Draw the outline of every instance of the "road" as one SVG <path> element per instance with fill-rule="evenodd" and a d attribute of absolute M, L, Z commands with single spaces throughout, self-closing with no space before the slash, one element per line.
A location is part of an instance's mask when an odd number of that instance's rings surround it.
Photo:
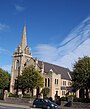
<path fill-rule="evenodd" d="M 14 104 L 4 103 L 0 103 L 0 109 L 32 109 L 30 107 L 23 104 L 23 105 Z"/>
<path fill-rule="evenodd" d="M 0 106 L 0 109 L 27 109 L 25 108 L 17 107 L 5 106 Z"/>
<path fill-rule="evenodd" d="M 30 106 L 26 105 L 22 104 L 24 105 L 12 104 L 4 103 L 0 103 L 0 109 L 36 109 L 34 108 L 30 108 Z M 61 106 L 57 109 L 90 109 L 90 107 L 86 108 L 76 107 L 67 107 Z M 36 108 L 39 109 L 41 108 Z"/>
<path fill-rule="evenodd" d="M 0 109 L 33 109 L 35 108 L 29 108 L 21 107 L 9 106 L 0 105 Z M 70 107 L 61 107 L 58 109 L 76 109 L 76 108 Z M 88 108 L 77 108 L 78 109 L 90 109 Z M 35 109 L 40 109 L 41 108 L 37 108 Z"/>

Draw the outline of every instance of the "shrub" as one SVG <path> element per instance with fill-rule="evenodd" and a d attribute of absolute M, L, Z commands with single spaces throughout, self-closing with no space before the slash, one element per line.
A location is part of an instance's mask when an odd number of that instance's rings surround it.
<path fill-rule="evenodd" d="M 42 93 L 44 98 L 46 98 L 50 91 L 51 90 L 47 87 L 46 87 L 42 89 L 41 93 Z"/>
<path fill-rule="evenodd" d="M 67 97 L 61 97 L 61 101 L 67 101 Z"/>
<path fill-rule="evenodd" d="M 0 100 L 3 100 L 3 95 L 4 94 L 0 93 Z"/>
<path fill-rule="evenodd" d="M 24 93 L 23 98 L 30 98 L 30 94 L 25 94 Z"/>
<path fill-rule="evenodd" d="M 24 93 L 23 98 L 30 98 L 35 99 L 37 97 L 35 96 L 30 96 L 30 94 L 25 94 Z"/>
<path fill-rule="evenodd" d="M 88 98 L 77 98 L 78 100 L 78 102 L 86 103 L 90 103 L 90 98 L 86 99 Z"/>
<path fill-rule="evenodd" d="M 18 95 L 10 93 L 9 92 L 9 97 L 18 97 Z"/>

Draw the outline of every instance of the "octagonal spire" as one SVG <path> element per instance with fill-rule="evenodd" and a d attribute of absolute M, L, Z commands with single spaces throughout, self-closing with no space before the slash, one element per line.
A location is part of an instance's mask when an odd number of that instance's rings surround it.
<path fill-rule="evenodd" d="M 26 23 L 24 26 L 22 37 L 20 45 L 21 46 L 21 50 L 24 50 L 26 48 L 27 44 L 26 31 Z"/>

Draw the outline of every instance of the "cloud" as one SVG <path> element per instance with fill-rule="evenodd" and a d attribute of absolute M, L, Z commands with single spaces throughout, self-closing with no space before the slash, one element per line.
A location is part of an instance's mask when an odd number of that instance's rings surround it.
<path fill-rule="evenodd" d="M 36 52 L 34 52 L 34 55 L 43 60 L 50 61 L 54 59 L 56 58 L 54 57 L 58 57 L 56 55 L 57 55 L 56 51 L 57 53 L 57 48 L 54 47 L 50 45 L 46 44 L 42 44 L 38 45 L 35 49 L 36 49 Z M 55 56 L 54 51 L 56 54 Z"/>
<path fill-rule="evenodd" d="M 9 73 L 11 73 L 11 65 L 2 65 L 4 66 L 0 66 L 0 68 L 1 68 L 8 72 Z"/>
<path fill-rule="evenodd" d="M 89 44 L 90 46 L 90 38 L 85 41 L 80 45 L 73 51 L 71 51 L 67 53 L 63 56 L 61 58 L 57 57 L 59 58 L 52 63 L 55 63 L 62 66 L 67 67 L 70 69 L 72 69 L 75 62 L 76 61 L 77 61 L 79 57 L 90 56 L 90 52 L 89 48 L 90 50 Z"/>
<path fill-rule="evenodd" d="M 12 53 L 8 50 L 6 49 L 0 48 L 0 54 L 6 54 L 11 56 Z"/>
<path fill-rule="evenodd" d="M 25 10 L 25 8 L 19 5 L 15 5 L 15 9 L 19 12 L 21 12 Z"/>
<path fill-rule="evenodd" d="M 39 58 L 41 59 L 48 62 L 60 65 L 61 66 L 68 67 L 66 68 L 72 69 L 74 62 L 78 60 L 79 57 L 88 56 L 90 56 L 90 16 L 87 18 L 71 31 L 69 35 L 67 35 L 67 36 L 63 41 L 58 44 L 58 47 L 49 45 L 50 44 L 41 44 L 36 47 L 36 51 L 35 56 L 41 57 Z"/>
<path fill-rule="evenodd" d="M 5 30 L 9 29 L 9 26 L 5 24 L 1 24 L 0 22 L 0 31 L 7 31 Z"/>
<path fill-rule="evenodd" d="M 0 55 L 2 58 L 2 55 L 5 56 L 6 59 L 8 55 L 10 57 L 12 54 L 9 50 L 1 48 L 0 49 Z M 0 68 L 4 69 L 4 70 L 9 72 L 10 74 L 11 72 L 11 65 L 0 65 Z"/>

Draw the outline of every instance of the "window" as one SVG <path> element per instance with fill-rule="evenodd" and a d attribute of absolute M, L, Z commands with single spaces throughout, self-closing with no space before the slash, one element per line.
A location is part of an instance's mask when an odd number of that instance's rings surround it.
<path fill-rule="evenodd" d="M 65 95 L 65 91 L 62 91 L 62 95 Z"/>
<path fill-rule="evenodd" d="M 42 99 L 40 99 L 40 102 L 44 102 L 44 100 Z"/>
<path fill-rule="evenodd" d="M 66 81 L 63 81 L 63 85 L 66 86 Z"/>
<path fill-rule="evenodd" d="M 45 87 L 47 87 L 47 79 L 45 77 Z"/>
<path fill-rule="evenodd" d="M 20 65 L 19 60 L 16 60 L 15 63 L 15 70 L 18 70 L 19 68 L 19 63 Z"/>
<path fill-rule="evenodd" d="M 55 85 L 56 83 L 56 78 L 55 80 Z"/>
<path fill-rule="evenodd" d="M 58 84 L 58 79 L 55 79 L 55 84 Z"/>
<path fill-rule="evenodd" d="M 58 78 L 57 80 L 57 85 L 58 83 Z"/>
<path fill-rule="evenodd" d="M 68 82 L 68 85 L 71 86 L 71 82 Z"/>
<path fill-rule="evenodd" d="M 48 88 L 50 85 L 50 79 L 48 77 Z"/>

